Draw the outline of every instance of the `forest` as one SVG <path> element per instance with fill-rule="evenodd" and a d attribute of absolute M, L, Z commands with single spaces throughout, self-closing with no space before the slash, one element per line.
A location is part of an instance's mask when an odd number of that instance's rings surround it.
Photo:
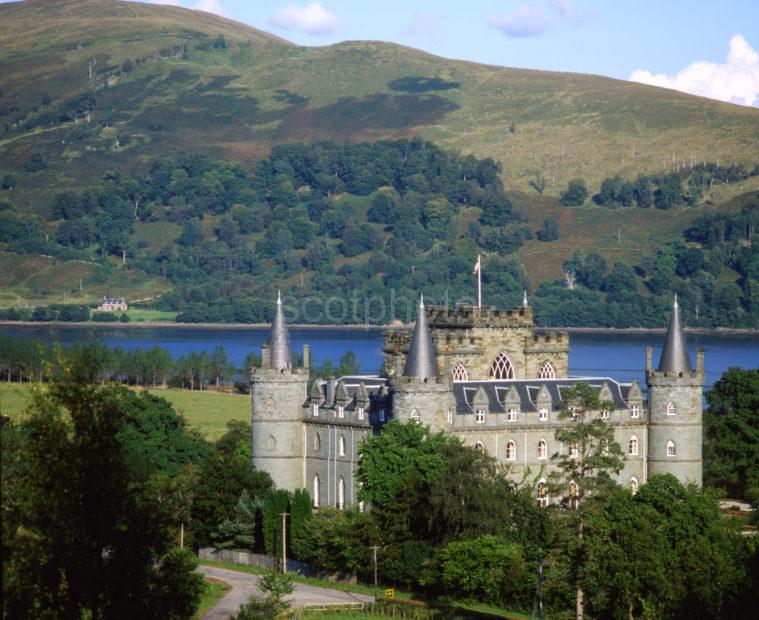
<path fill-rule="evenodd" d="M 547 247 L 562 240 L 559 223 L 548 217 L 540 228 L 529 227 L 500 180 L 501 163 L 457 154 L 418 139 L 340 144 L 324 142 L 278 146 L 249 173 L 241 163 L 184 152 L 151 160 L 142 172 L 130 176 L 115 170 L 107 171 L 97 185 L 80 193 L 68 191 L 53 196 L 45 223 L 21 214 L 0 193 L 0 242 L 10 251 L 97 262 L 94 282 L 119 269 L 135 269 L 168 280 L 174 288 L 151 303 L 157 309 L 176 312 L 178 322 L 263 322 L 271 319 L 271 301 L 277 287 L 283 287 L 293 321 L 308 323 L 386 323 L 413 318 L 413 301 L 422 289 L 432 303 L 473 303 L 474 288 L 470 274 L 479 252 L 484 254 L 483 292 L 489 303 L 503 308 L 518 305 L 529 286 L 524 265 L 515 259 L 514 252 L 534 237 Z M 673 293 L 678 293 L 686 320 L 692 326 L 756 327 L 759 323 L 759 252 L 755 238 L 759 201 L 753 201 L 737 213 L 712 213 L 698 217 L 684 235 L 631 263 L 617 262 L 611 265 L 597 252 L 566 251 L 563 278 L 544 281 L 529 292 L 537 323 L 545 326 L 649 327 L 665 325 Z M 607 178 L 592 202 L 609 207 L 688 209 L 715 178 L 734 183 L 757 172 L 707 163 L 664 175 L 637 178 L 634 182 Z M 5 308 L 0 315 L 4 319 L 51 320 L 51 312 L 44 308 Z M 582 180 L 575 180 L 561 199 L 569 207 L 584 203 L 589 195 Z M 335 298 L 342 311 L 329 310 Z"/>

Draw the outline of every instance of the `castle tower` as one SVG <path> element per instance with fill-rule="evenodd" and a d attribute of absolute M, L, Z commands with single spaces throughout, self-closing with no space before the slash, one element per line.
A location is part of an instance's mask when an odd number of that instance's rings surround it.
<path fill-rule="evenodd" d="M 669 472 L 684 483 L 694 482 L 700 486 L 702 482 L 702 393 L 704 381 L 703 350 L 697 351 L 697 366 L 693 371 L 687 349 L 685 335 L 681 323 L 679 307 L 675 296 L 671 318 L 658 368 L 654 370 L 651 363 L 651 348 L 646 350 L 646 373 L 648 389 L 649 430 L 647 451 L 648 461 L 648 476 Z"/>
<path fill-rule="evenodd" d="M 424 306 L 423 296 L 420 297 L 417 319 L 409 349 L 401 376 L 393 376 L 391 380 L 393 391 L 393 417 L 401 421 L 414 420 L 429 426 L 435 432 L 443 430 L 447 423 L 447 415 L 451 393 L 451 383 L 447 375 L 441 378 L 431 334 L 428 324 Z"/>
<path fill-rule="evenodd" d="M 304 346 L 304 368 L 294 368 L 288 330 L 279 292 L 276 309 L 268 343 L 262 347 L 261 367 L 251 369 L 252 421 L 252 460 L 256 468 L 268 472 L 277 488 L 291 490 L 304 487 L 304 455 L 303 406 L 307 399 L 308 369 L 308 348 Z"/>

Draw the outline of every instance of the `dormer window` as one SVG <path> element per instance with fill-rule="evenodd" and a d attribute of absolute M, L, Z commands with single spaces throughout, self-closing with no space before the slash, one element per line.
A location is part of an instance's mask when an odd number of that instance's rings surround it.
<path fill-rule="evenodd" d="M 608 420 L 610 417 L 610 411 L 605 409 L 601 411 L 601 419 Z"/>
<path fill-rule="evenodd" d="M 484 423 L 485 421 L 485 411 L 481 409 L 479 409 L 475 411 L 475 422 L 479 424 Z"/>
<path fill-rule="evenodd" d="M 364 416 L 365 410 L 363 406 L 358 406 L 357 409 L 357 416 L 359 420 L 363 420 Z"/>
<path fill-rule="evenodd" d="M 312 415 L 315 417 L 318 417 L 319 415 L 319 405 L 318 403 L 314 403 L 311 407 L 312 411 Z"/>
<path fill-rule="evenodd" d="M 539 409 L 539 419 L 540 421 L 544 421 L 548 420 L 548 409 L 546 408 L 543 408 Z"/>
<path fill-rule="evenodd" d="M 640 406 L 636 404 L 637 405 L 632 405 L 630 408 L 630 414 L 631 418 L 638 418 L 640 413 Z"/>
<path fill-rule="evenodd" d="M 340 405 L 339 404 L 336 408 L 337 416 L 339 418 L 344 418 L 344 406 Z"/>

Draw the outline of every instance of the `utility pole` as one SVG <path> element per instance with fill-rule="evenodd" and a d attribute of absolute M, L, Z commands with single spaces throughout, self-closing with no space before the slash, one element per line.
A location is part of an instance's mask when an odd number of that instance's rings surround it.
<path fill-rule="evenodd" d="M 375 601 L 377 598 L 378 575 L 377 564 L 377 554 L 378 546 L 372 546 L 371 548 L 373 552 L 373 570 L 375 593 Z"/>
<path fill-rule="evenodd" d="M 282 570 L 283 574 L 288 572 L 287 571 L 286 542 L 286 518 L 290 513 L 283 512 L 281 513 L 282 519 Z"/>

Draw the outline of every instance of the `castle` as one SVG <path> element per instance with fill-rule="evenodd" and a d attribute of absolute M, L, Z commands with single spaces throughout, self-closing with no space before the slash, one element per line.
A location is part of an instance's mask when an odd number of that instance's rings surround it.
<path fill-rule="evenodd" d="M 691 365 L 676 297 L 659 365 L 653 369 L 651 348 L 646 349 L 647 400 L 637 383 L 624 384 L 607 377 L 568 377 L 569 336 L 563 332 L 535 333 L 532 310 L 525 299 L 521 307 L 506 311 L 469 306 L 458 308 L 426 307 L 421 299 L 413 332 L 389 329 L 384 336 L 385 376 L 366 375 L 314 381 L 309 388 L 309 347 L 304 346 L 302 367 L 295 367 L 282 303 L 279 297 L 268 343 L 262 347 L 261 366 L 251 370 L 253 464 L 270 474 L 278 489 L 307 488 L 315 506 L 347 507 L 357 503 L 358 482 L 355 475 L 361 441 L 378 432 L 389 419 L 412 420 L 452 435 L 510 465 L 514 477 L 535 480 L 536 501 L 544 505 L 551 502 L 545 478 L 552 469 L 551 455 L 569 450 L 554 439 L 555 428 L 573 422 L 560 416 L 564 391 L 581 381 L 599 390 L 600 400 L 613 403 L 613 408 L 592 413 L 608 421 L 625 455 L 624 468 L 618 473 L 618 484 L 629 485 L 633 492 L 653 474 L 671 473 L 683 482 L 702 483 L 702 391 L 704 379 L 703 350 L 698 350 L 695 370 Z"/>

